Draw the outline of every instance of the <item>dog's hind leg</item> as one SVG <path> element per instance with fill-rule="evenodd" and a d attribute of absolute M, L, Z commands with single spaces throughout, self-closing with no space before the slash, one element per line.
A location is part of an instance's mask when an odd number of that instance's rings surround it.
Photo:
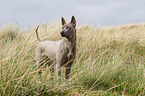
<path fill-rule="evenodd" d="M 53 86 L 53 81 L 54 69 L 54 64 L 53 62 L 50 66 L 51 61 L 48 65 L 49 65 L 50 71 L 50 76 L 51 86 Z"/>
<path fill-rule="evenodd" d="M 41 64 L 40 65 L 41 61 L 41 49 L 37 47 L 36 50 L 35 56 L 36 60 L 37 68 L 39 74 L 41 74 L 41 68 L 40 70 Z"/>
<path fill-rule="evenodd" d="M 44 66 L 42 65 L 45 65 L 47 60 L 46 59 L 45 55 L 41 57 L 37 60 L 37 67 L 38 73 L 40 76 L 41 78 L 41 69 L 43 68 L 40 68 Z"/>

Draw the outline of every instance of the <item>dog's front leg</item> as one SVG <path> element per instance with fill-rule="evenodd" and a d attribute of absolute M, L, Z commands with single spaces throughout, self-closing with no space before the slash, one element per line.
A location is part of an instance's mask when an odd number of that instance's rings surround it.
<path fill-rule="evenodd" d="M 57 77 L 58 85 L 60 85 L 61 81 L 61 69 L 60 64 L 57 63 L 56 65 Z"/>
<path fill-rule="evenodd" d="M 50 78 L 51 82 L 51 86 L 53 86 L 53 81 L 54 69 L 54 62 L 50 67 L 50 73 L 51 77 Z"/>
<path fill-rule="evenodd" d="M 69 75 L 71 70 L 71 67 L 67 67 L 65 73 L 65 77 L 66 83 L 69 79 Z"/>
<path fill-rule="evenodd" d="M 57 77 L 57 81 L 58 83 L 56 84 L 60 85 L 61 81 L 61 64 L 59 59 L 57 59 L 56 65 Z"/>
<path fill-rule="evenodd" d="M 69 62 L 67 68 L 66 66 L 65 76 L 65 80 L 68 87 L 68 85 L 69 77 L 71 69 L 72 63 L 74 62 Z"/>

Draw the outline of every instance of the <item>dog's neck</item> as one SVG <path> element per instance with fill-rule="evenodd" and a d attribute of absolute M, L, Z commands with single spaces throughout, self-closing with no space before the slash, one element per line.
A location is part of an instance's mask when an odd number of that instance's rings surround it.
<path fill-rule="evenodd" d="M 76 50 L 76 31 L 74 35 L 75 36 L 73 36 L 70 38 L 64 38 L 64 39 L 68 45 L 67 47 L 68 47 L 70 53 L 73 53 L 75 56 Z"/>

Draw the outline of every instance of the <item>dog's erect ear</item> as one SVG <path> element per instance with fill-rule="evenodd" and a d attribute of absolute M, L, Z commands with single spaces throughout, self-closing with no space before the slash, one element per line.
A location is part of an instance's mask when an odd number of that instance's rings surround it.
<path fill-rule="evenodd" d="M 61 20 L 62 22 L 62 26 L 66 23 L 64 18 L 62 16 Z"/>
<path fill-rule="evenodd" d="M 76 25 L 76 21 L 74 16 L 72 16 L 71 21 L 71 22 L 75 28 Z"/>

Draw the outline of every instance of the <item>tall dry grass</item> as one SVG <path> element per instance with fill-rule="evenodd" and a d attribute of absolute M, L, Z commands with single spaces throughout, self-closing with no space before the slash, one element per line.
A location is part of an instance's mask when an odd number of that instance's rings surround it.
<path fill-rule="evenodd" d="M 65 87 L 65 83 L 63 83 L 64 79 L 64 74 L 62 74 L 62 79 L 63 79 L 62 83 L 59 87 L 54 83 L 54 86 L 50 86 L 50 78 L 48 65 L 43 69 L 41 81 L 37 73 L 34 55 L 35 53 L 35 49 L 38 43 L 36 39 L 35 30 L 37 28 L 34 28 L 27 33 L 23 32 L 16 24 L 10 24 L 12 25 L 3 26 L 0 30 L 0 91 L 0 95 L 75 95 L 122 95 L 141 95 L 139 96 L 145 95 L 145 49 L 145 26 L 144 24 L 104 27 L 97 29 L 92 28 L 88 25 L 82 26 L 77 27 L 77 56 L 72 68 L 70 80 L 69 84 L 70 84 L 69 88 Z M 41 25 L 39 31 L 39 35 L 42 40 L 51 40 L 55 41 L 61 39 L 60 33 L 61 29 L 61 25 L 57 24 L 52 24 L 48 25 Z M 56 75 L 54 75 L 54 81 L 56 83 Z"/>

